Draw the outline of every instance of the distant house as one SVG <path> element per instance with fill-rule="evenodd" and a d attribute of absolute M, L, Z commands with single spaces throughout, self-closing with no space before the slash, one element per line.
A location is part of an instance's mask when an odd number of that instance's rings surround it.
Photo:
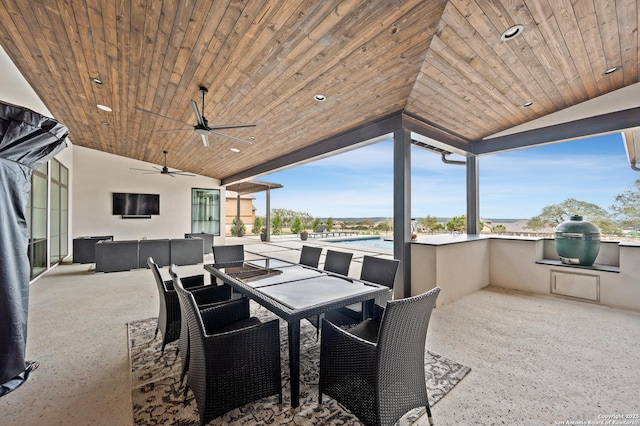
<path fill-rule="evenodd" d="M 253 203 L 255 196 L 252 194 L 240 195 L 240 217 L 246 228 L 246 233 L 250 233 L 252 227 L 256 216 L 256 209 Z M 237 215 L 237 192 L 226 190 L 226 201 L 225 232 L 226 235 L 230 235 L 231 226 L 233 221 Z"/>

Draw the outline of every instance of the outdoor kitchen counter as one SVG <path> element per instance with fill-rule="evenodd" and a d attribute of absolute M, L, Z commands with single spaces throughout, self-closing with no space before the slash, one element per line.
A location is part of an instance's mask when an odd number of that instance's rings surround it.
<path fill-rule="evenodd" d="M 553 276 L 558 273 L 573 274 L 578 282 L 585 277 L 597 284 L 597 298 L 589 302 L 613 307 L 640 311 L 640 242 L 601 241 L 600 251 L 596 260 L 597 267 L 588 269 L 572 267 L 552 261 L 559 260 L 553 238 L 488 235 L 447 234 L 420 237 L 411 244 L 411 295 L 420 294 L 436 286 L 442 288 L 436 306 L 445 305 L 490 285 L 510 289 L 549 295 L 553 294 Z"/>

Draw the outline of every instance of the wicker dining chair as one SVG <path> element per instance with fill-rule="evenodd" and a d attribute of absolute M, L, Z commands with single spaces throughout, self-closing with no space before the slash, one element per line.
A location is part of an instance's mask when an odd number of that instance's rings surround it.
<path fill-rule="evenodd" d="M 346 276 L 348 275 L 351 261 L 354 253 L 341 252 L 328 249 L 326 255 L 323 270 L 335 273 Z"/>
<path fill-rule="evenodd" d="M 349 410 L 366 425 L 392 425 L 412 408 L 425 407 L 431 426 L 433 422 L 426 389 L 424 356 L 427 331 L 431 314 L 440 290 L 437 287 L 421 295 L 387 302 L 381 320 L 369 319 L 346 331 L 323 318 L 322 325 L 319 388 L 319 402 L 321 406 L 323 394 L 332 397 Z"/>
<path fill-rule="evenodd" d="M 325 259 L 323 270 L 345 276 L 347 276 L 349 271 L 350 265 L 353 255 L 352 253 L 342 252 L 328 249 Z M 320 328 L 322 316 L 320 314 L 315 316 L 306 318 L 316 329 L 316 339 L 319 339 L 320 333 Z"/>
<path fill-rule="evenodd" d="M 160 330 L 162 337 L 162 351 L 163 353 L 166 345 L 180 338 L 181 330 L 181 313 L 177 295 L 174 290 L 172 280 L 163 280 L 158 266 L 154 261 L 152 257 L 147 257 L 147 264 L 152 272 L 157 285 L 159 297 L 159 311 L 157 325 L 154 336 L 155 338 Z M 198 305 L 207 305 L 227 300 L 231 298 L 231 289 L 227 286 L 220 286 L 204 285 L 204 275 L 195 275 L 191 276 L 185 276 L 182 281 L 183 285 L 193 293 Z M 178 344 L 178 352 L 185 346 Z"/>
<path fill-rule="evenodd" d="M 173 264 L 170 269 L 181 308 L 185 315 L 188 327 L 190 360 L 185 393 L 190 389 L 194 393 L 200 419 L 201 426 L 227 412 L 251 402 L 277 394 L 280 407 L 283 400 L 281 378 L 279 323 L 277 319 L 262 323 L 256 318 L 249 316 L 249 298 L 240 298 L 199 311 L 193 294 L 184 289 Z"/>
<path fill-rule="evenodd" d="M 221 263 L 240 262 L 244 261 L 244 245 L 223 245 L 219 246 L 212 246 L 214 262 L 219 264 Z"/>
<path fill-rule="evenodd" d="M 299 263 L 303 265 L 309 266 L 314 268 L 318 268 L 319 262 L 321 255 L 322 251 L 322 247 L 315 247 L 304 245 L 302 247 Z"/>
<path fill-rule="evenodd" d="M 361 280 L 389 287 L 389 292 L 376 297 L 373 315 L 379 318 L 387 301 L 392 299 L 392 291 L 399 264 L 399 260 L 368 256 L 364 256 L 360 277 Z M 364 319 L 362 316 L 362 304 L 358 303 L 327 312 L 323 315 L 327 320 L 339 326 L 346 326 L 358 324 Z"/>

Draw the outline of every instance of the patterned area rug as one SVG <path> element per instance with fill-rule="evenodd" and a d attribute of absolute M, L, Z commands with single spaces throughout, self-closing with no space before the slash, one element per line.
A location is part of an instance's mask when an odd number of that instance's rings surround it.
<path fill-rule="evenodd" d="M 177 342 L 167 345 L 161 355 L 161 337 L 154 338 L 156 317 L 128 323 L 132 384 L 133 418 L 136 425 L 172 425 L 183 426 L 200 424 L 196 404 L 192 391 L 184 398 L 184 386 L 180 384 L 181 361 L 176 355 Z M 286 322 L 280 320 L 284 407 L 279 411 L 276 396 L 263 399 L 236 409 L 209 423 L 215 425 L 361 425 L 357 418 L 351 414 L 330 397 L 323 396 L 323 406 L 319 408 L 317 402 L 319 359 L 320 346 L 316 339 L 316 329 L 306 321 L 301 322 L 301 337 L 300 366 L 301 374 L 300 397 L 300 411 L 294 415 L 290 413 L 290 397 Z M 425 357 L 425 368 L 430 405 L 435 404 L 469 372 L 469 368 L 427 351 Z M 397 424 L 403 426 L 412 424 L 427 412 L 423 407 L 408 412 Z M 251 313 L 263 321 L 277 318 L 270 312 L 251 301 Z"/>

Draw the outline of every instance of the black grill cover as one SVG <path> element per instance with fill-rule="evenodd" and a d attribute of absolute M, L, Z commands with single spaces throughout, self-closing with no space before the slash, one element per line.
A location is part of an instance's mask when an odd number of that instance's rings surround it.
<path fill-rule="evenodd" d="M 25 352 L 27 333 L 28 299 L 30 275 L 30 267 L 27 253 L 28 245 L 28 231 L 25 215 L 25 211 L 30 191 L 32 171 L 39 167 L 66 147 L 65 139 L 68 134 L 68 129 L 56 121 L 25 108 L 0 102 L 0 377 L 1 395 L 11 390 L 11 383 L 15 388 L 16 378 L 23 377 L 26 369 Z"/>

